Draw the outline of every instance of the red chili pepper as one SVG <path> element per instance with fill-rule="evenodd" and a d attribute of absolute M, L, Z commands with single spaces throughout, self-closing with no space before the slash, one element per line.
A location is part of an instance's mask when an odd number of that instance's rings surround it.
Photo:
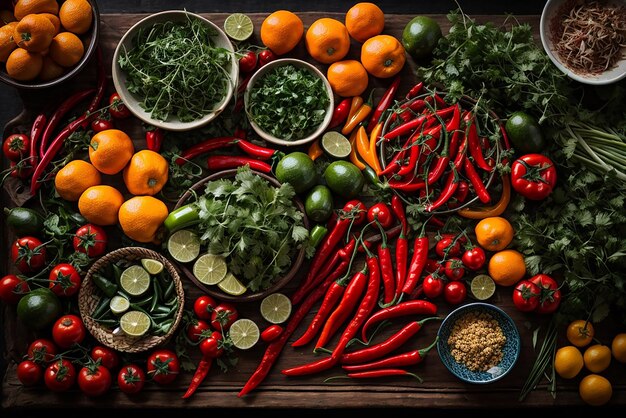
<path fill-rule="evenodd" d="M 412 257 L 409 268 L 406 280 L 402 289 L 402 293 L 409 294 L 414 290 L 418 283 L 428 257 L 429 241 L 428 236 L 425 232 L 426 221 L 424 223 L 419 236 L 415 238 Z"/>
<path fill-rule="evenodd" d="M 458 183 L 457 189 L 454 195 L 455 198 L 461 203 L 465 202 L 467 198 L 469 191 L 469 186 L 467 182 L 461 179 Z"/>
<path fill-rule="evenodd" d="M 412 137 L 409 137 L 401 149 L 397 152 L 396 152 L 391 160 L 386 166 L 379 174 L 379 176 L 386 176 L 391 175 L 398 171 L 402 164 L 405 155 L 412 141 Z"/>
<path fill-rule="evenodd" d="M 429 115 L 421 115 L 417 117 L 401 124 L 395 127 L 390 131 L 384 134 L 381 138 L 385 141 L 389 141 L 403 135 L 408 133 L 414 130 L 419 130 L 426 121 Z"/>
<path fill-rule="evenodd" d="M 262 160 L 268 160 L 275 156 L 279 151 L 273 149 L 260 146 L 248 141 L 244 139 L 238 139 L 236 143 L 241 150 L 250 156 L 255 157 Z"/>
<path fill-rule="evenodd" d="M 376 378 L 396 376 L 410 376 L 416 379 L 420 382 L 422 382 L 422 380 L 419 376 L 415 374 L 402 369 L 379 369 L 377 370 L 373 370 L 358 372 L 347 373 L 347 377 L 352 378 L 359 379 Z"/>
<path fill-rule="evenodd" d="M 416 315 L 435 315 L 437 312 L 437 306 L 430 301 L 422 300 L 414 300 L 410 301 L 405 301 L 393 306 L 382 309 L 373 314 L 366 322 L 363 327 L 361 332 L 363 341 L 368 341 L 367 336 L 367 332 L 370 327 L 385 320 L 391 319 L 403 316 Z"/>
<path fill-rule="evenodd" d="M 423 361 L 426 355 L 437 343 L 439 337 L 436 337 L 434 342 L 426 348 L 414 350 L 402 353 L 371 362 L 359 364 L 347 365 L 342 366 L 343 369 L 349 372 L 360 372 L 390 368 L 412 366 L 419 364 Z"/>
<path fill-rule="evenodd" d="M 213 138 L 209 138 L 182 151 L 180 157 L 175 162 L 179 165 L 183 165 L 188 161 L 200 155 L 235 144 L 240 139 L 235 137 L 217 137 Z"/>
<path fill-rule="evenodd" d="M 161 147 L 163 142 L 164 134 L 163 130 L 157 127 L 155 127 L 146 131 L 146 138 L 147 148 L 152 151 L 156 152 L 160 152 Z"/>
<path fill-rule="evenodd" d="M 407 93 L 405 97 L 406 101 L 414 98 L 417 97 L 423 88 L 424 83 L 423 82 L 419 82 L 410 89 Z"/>
<path fill-rule="evenodd" d="M 396 269 L 396 274 L 395 278 L 396 282 L 395 289 L 395 299 L 398 300 L 405 283 L 407 274 L 408 252 L 408 241 L 404 232 L 404 229 L 402 229 L 399 236 L 396 241 L 395 251 Z"/>
<path fill-rule="evenodd" d="M 383 95 L 373 112 L 366 127 L 366 130 L 368 134 L 372 131 L 375 125 L 379 122 L 381 117 L 386 110 L 390 107 L 393 102 L 396 93 L 400 84 L 401 77 L 398 73 Z"/>
<path fill-rule="evenodd" d="M 347 119 L 349 113 L 352 100 L 351 98 L 345 98 L 337 104 L 333 112 L 333 117 L 332 115 L 331 121 L 327 129 L 332 129 L 344 123 Z"/>
<path fill-rule="evenodd" d="M 284 330 L 282 326 L 278 324 L 274 324 L 269 326 L 261 332 L 261 338 L 263 341 L 268 343 L 273 341 L 281 335 Z"/>
<path fill-rule="evenodd" d="M 207 168 L 213 171 L 217 171 L 236 168 L 247 165 L 252 169 L 258 171 L 268 174 L 270 174 L 272 169 L 270 165 L 265 162 L 253 158 L 240 156 L 220 155 L 216 155 L 207 157 Z"/>
<path fill-rule="evenodd" d="M 486 161 L 483 154 L 482 149 L 482 145 L 478 133 L 477 124 L 475 119 L 472 113 L 468 112 L 465 118 L 465 122 L 469 125 L 468 138 L 468 143 L 470 154 L 477 166 L 482 169 L 490 173 L 495 167 L 491 167 Z"/>
<path fill-rule="evenodd" d="M 426 205 L 424 209 L 427 212 L 431 212 L 437 209 L 449 201 L 454 194 L 458 186 L 459 182 L 459 177 L 457 172 L 452 163 L 450 163 L 451 169 L 448 175 L 446 182 L 443 187 L 441 192 L 436 200 Z"/>
<path fill-rule="evenodd" d="M 33 123 L 31 129 L 30 138 L 29 161 L 29 165 L 35 167 L 38 161 L 37 146 L 39 140 L 42 136 L 43 131 L 45 130 L 47 119 L 46 115 L 42 113 L 37 116 Z"/>
<path fill-rule="evenodd" d="M 464 162 L 464 171 L 473 187 L 481 202 L 486 204 L 490 202 L 491 198 L 480 176 L 468 158 L 466 158 Z"/>
<path fill-rule="evenodd" d="M 186 399 L 192 396 L 200 385 L 205 379 L 209 372 L 212 362 L 212 358 L 202 358 L 199 363 L 193 376 L 189 386 L 186 392 L 181 398 Z"/>
<path fill-rule="evenodd" d="M 443 149 L 435 163 L 433 168 L 429 170 L 426 182 L 429 186 L 438 180 L 443 174 L 448 165 L 450 158 L 449 149 L 451 142 L 450 136 L 459 138 L 460 132 L 458 129 L 460 122 L 460 107 L 457 105 L 451 120 L 446 126 L 446 131 L 444 134 L 444 142 Z"/>
<path fill-rule="evenodd" d="M 391 199 L 391 205 L 392 211 L 402 226 L 401 235 L 402 233 L 406 234 L 408 231 L 408 225 L 404 208 L 403 202 L 398 195 L 394 194 Z"/>
<path fill-rule="evenodd" d="M 396 292 L 395 285 L 394 269 L 391 255 L 391 251 L 387 244 L 387 237 L 386 233 L 378 221 L 377 223 L 381 232 L 381 242 L 377 247 L 377 253 L 380 266 L 381 276 L 383 284 L 383 305 L 388 305 L 394 301 Z"/>

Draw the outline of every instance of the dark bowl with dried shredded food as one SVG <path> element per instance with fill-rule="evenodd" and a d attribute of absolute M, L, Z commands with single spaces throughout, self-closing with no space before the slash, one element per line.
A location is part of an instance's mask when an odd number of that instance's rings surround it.
<path fill-rule="evenodd" d="M 547 0 L 541 16 L 540 33 L 542 44 L 547 54 L 556 67 L 572 79 L 585 84 L 602 85 L 614 83 L 626 77 L 626 0 Z"/>

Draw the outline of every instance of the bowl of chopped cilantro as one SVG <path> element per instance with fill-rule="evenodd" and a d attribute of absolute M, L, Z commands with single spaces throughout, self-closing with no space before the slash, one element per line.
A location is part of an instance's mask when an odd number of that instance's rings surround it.
<path fill-rule="evenodd" d="M 122 37 L 115 50 L 112 62 L 112 76 L 115 88 L 130 111 L 138 118 L 148 124 L 172 131 L 187 131 L 207 124 L 221 113 L 228 105 L 233 95 L 238 78 L 238 62 L 232 44 L 226 34 L 215 24 L 199 15 L 182 10 L 171 10 L 152 14 L 133 25 Z"/>
<path fill-rule="evenodd" d="M 273 61 L 259 68 L 249 80 L 244 96 L 244 105 L 251 126 L 260 137 L 271 143 L 286 146 L 298 146 L 311 142 L 323 133 L 331 121 L 334 103 L 332 88 L 324 75 L 317 67 L 303 60 L 286 58 Z"/>

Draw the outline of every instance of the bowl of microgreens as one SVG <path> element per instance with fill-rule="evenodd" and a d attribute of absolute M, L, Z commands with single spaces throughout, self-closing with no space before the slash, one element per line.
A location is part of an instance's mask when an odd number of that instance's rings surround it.
<path fill-rule="evenodd" d="M 182 10 L 171 10 L 153 14 L 137 22 L 123 35 L 114 52 L 112 63 L 112 76 L 115 88 L 130 111 L 138 118 L 148 124 L 172 131 L 187 131 L 207 124 L 221 113 L 228 105 L 233 95 L 238 79 L 238 62 L 231 42 L 219 26 L 199 15 Z"/>
<path fill-rule="evenodd" d="M 330 123 L 333 114 L 334 100 L 332 88 L 324 75 L 317 67 L 303 60 L 288 58 L 283 58 L 271 62 L 258 69 L 251 77 L 244 93 L 244 106 L 251 126 L 259 136 L 269 142 L 284 146 L 299 146 L 313 141 L 323 133 Z"/>

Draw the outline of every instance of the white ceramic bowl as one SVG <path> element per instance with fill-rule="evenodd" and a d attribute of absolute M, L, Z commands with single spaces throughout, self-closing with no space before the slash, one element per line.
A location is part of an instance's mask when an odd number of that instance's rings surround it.
<path fill-rule="evenodd" d="M 564 65 L 560 60 L 554 49 L 553 42 L 551 38 L 550 23 L 555 14 L 567 0 L 548 0 L 543 9 L 540 22 L 540 35 L 541 41 L 546 52 L 553 63 L 564 73 L 572 79 L 581 83 L 593 85 L 604 85 L 616 82 L 626 77 L 626 58 L 622 58 L 613 68 L 599 74 L 591 75 L 582 75 L 573 71 Z M 616 0 L 615 4 L 626 4 L 625 0 Z"/>
<path fill-rule="evenodd" d="M 171 10 L 152 14 L 134 24 L 123 36 L 115 49 L 112 64 L 112 77 L 116 89 L 125 104 L 134 115 L 145 123 L 171 131 L 186 131 L 204 126 L 220 114 L 226 108 L 234 93 L 238 79 L 238 60 L 235 55 L 233 46 L 228 37 L 219 26 L 199 15 L 182 10 Z M 155 119 L 139 105 L 138 100 L 126 89 L 126 74 L 121 69 L 118 63 L 119 57 L 123 50 L 132 48 L 132 40 L 140 29 L 158 23 L 170 21 L 176 22 L 186 20 L 188 16 L 200 20 L 212 28 L 217 34 L 214 40 L 216 46 L 224 48 L 231 52 L 230 77 L 231 81 L 225 96 L 212 112 L 199 119 L 189 122 L 181 122 L 175 116 L 171 116 L 165 121 Z"/>
<path fill-rule="evenodd" d="M 287 146 L 297 146 L 309 143 L 313 141 L 324 133 L 330 123 L 334 108 L 334 98 L 332 89 L 325 75 L 315 66 L 305 61 L 291 58 L 283 58 L 271 62 L 258 69 L 251 77 L 244 93 L 244 105 L 247 113 L 250 94 L 256 82 L 264 76 L 268 72 L 280 66 L 291 65 L 298 67 L 307 69 L 322 80 L 324 84 L 329 98 L 329 102 L 325 117 L 322 122 L 316 130 L 306 137 L 296 140 L 287 140 L 276 137 L 264 131 L 249 117 L 248 118 L 251 126 L 259 136 L 267 141 L 278 145 Z"/>

